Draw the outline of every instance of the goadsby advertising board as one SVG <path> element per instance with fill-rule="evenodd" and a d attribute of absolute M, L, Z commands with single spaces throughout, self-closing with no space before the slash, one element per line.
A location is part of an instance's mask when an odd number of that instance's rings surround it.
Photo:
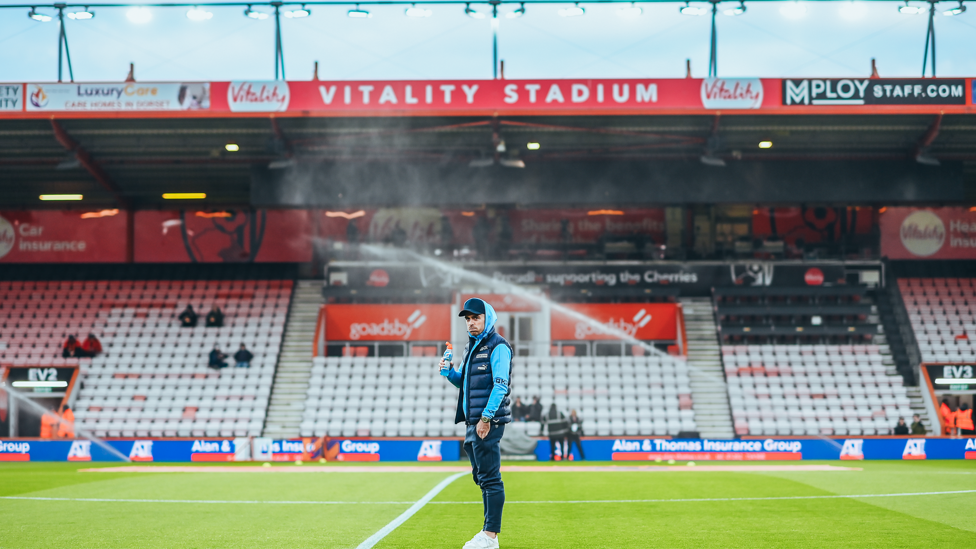
<path fill-rule="evenodd" d="M 590 340 L 605 340 L 620 339 L 620 333 L 642 341 L 672 341 L 677 339 L 677 305 L 670 303 L 625 303 L 607 304 L 565 304 L 567 309 L 598 322 L 589 322 L 555 309 L 551 312 L 551 339 L 555 341 Z"/>
<path fill-rule="evenodd" d="M 413 304 L 408 305 L 337 304 L 323 306 L 325 321 L 325 338 L 329 341 L 445 341 L 451 338 L 451 314 L 449 305 Z"/>
<path fill-rule="evenodd" d="M 25 105 L 27 111 L 166 111 L 201 110 L 210 108 L 210 83 L 162 83 L 128 82 L 124 83 L 52 84 L 27 83 L 26 88 L 26 97 Z"/>
<path fill-rule="evenodd" d="M 903 207 L 890 207 L 882 214 L 880 220 L 881 242 L 881 254 L 891 259 L 976 259 L 976 212 L 966 208 L 939 208 L 923 209 Z"/>

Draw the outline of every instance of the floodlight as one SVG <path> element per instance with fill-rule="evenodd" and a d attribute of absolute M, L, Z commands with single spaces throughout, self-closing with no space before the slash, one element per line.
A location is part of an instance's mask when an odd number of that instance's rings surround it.
<path fill-rule="evenodd" d="M 476 19 L 484 19 L 486 15 L 482 13 L 475 10 L 470 7 L 470 4 L 466 4 L 465 8 L 464 13 L 470 17 Z"/>
<path fill-rule="evenodd" d="M 238 152 L 240 149 L 239 145 L 234 143 L 227 143 L 225 146 L 225 150 L 229 152 Z"/>
<path fill-rule="evenodd" d="M 523 2 L 519 8 L 513 11 L 506 14 L 506 18 L 513 19 L 521 17 L 525 14 L 525 6 Z"/>
<path fill-rule="evenodd" d="M 581 7 L 577 3 L 570 7 L 557 10 L 559 15 L 565 17 L 572 17 L 581 16 L 585 14 L 585 8 Z"/>
<path fill-rule="evenodd" d="M 965 12 L 966 8 L 961 0 L 960 1 L 958 7 L 950 8 L 942 13 L 946 16 L 954 16 L 959 15 Z"/>
<path fill-rule="evenodd" d="M 204 9 L 201 9 L 195 6 L 186 12 L 186 17 L 193 21 L 203 21 L 211 19 L 213 17 L 213 13 Z"/>
<path fill-rule="evenodd" d="M 409 17 L 417 18 L 421 18 L 430 17 L 432 14 L 432 10 L 422 8 L 418 8 L 415 4 L 410 4 L 412 5 L 405 10 L 405 15 Z"/>
<path fill-rule="evenodd" d="M 357 4 L 354 9 L 350 9 L 347 13 L 347 16 L 351 18 L 370 18 L 371 16 L 370 12 L 367 10 L 360 9 L 359 5 Z"/>
<path fill-rule="evenodd" d="M 772 148 L 773 144 L 771 141 L 763 141 L 759 142 L 758 147 L 762 149 L 767 149 Z"/>
<path fill-rule="evenodd" d="M 83 199 L 83 195 L 79 194 L 43 194 L 38 197 L 42 201 L 79 201 Z"/>
<path fill-rule="evenodd" d="M 724 10 L 723 13 L 728 16 L 737 16 L 741 15 L 745 13 L 747 9 L 744 3 L 744 1 L 740 1 L 740 5 Z"/>
<path fill-rule="evenodd" d="M 683 15 L 694 16 L 699 16 L 707 14 L 708 10 L 705 8 L 694 6 L 690 6 L 690 4 L 686 2 L 686 4 L 679 8 L 679 12 Z"/>
<path fill-rule="evenodd" d="M 142 24 L 148 23 L 152 18 L 152 13 L 147 7 L 132 7 L 126 14 L 131 23 Z"/>
<path fill-rule="evenodd" d="M 304 4 L 300 8 L 291 10 L 284 11 L 283 15 L 288 18 L 305 18 L 310 16 L 310 10 L 306 8 Z"/>
<path fill-rule="evenodd" d="M 67 13 L 67 17 L 74 20 L 88 20 L 93 18 L 95 14 L 86 6 L 84 10 Z"/>
<path fill-rule="evenodd" d="M 48 22 L 52 20 L 52 17 L 48 15 L 42 13 L 38 13 L 34 7 L 29 10 L 28 17 L 36 21 L 41 22 Z"/>
<path fill-rule="evenodd" d="M 527 143 L 526 148 L 529 150 L 539 150 L 541 147 L 540 143 L 536 142 L 531 142 Z"/>
<path fill-rule="evenodd" d="M 263 20 L 269 17 L 268 13 L 261 12 L 253 10 L 249 4 L 244 11 L 244 15 L 249 18 L 257 20 Z"/>
<path fill-rule="evenodd" d="M 911 15 L 916 15 L 924 13 L 925 9 L 922 7 L 909 5 L 908 1 L 906 0 L 905 5 L 898 7 L 899 13 Z"/>

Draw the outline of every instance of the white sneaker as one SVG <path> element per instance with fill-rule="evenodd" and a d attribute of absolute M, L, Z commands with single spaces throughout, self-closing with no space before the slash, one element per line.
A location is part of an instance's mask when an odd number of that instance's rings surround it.
<path fill-rule="evenodd" d="M 493 539 L 489 537 L 482 531 L 477 534 L 468 542 L 463 547 L 463 549 L 499 549 L 499 544 L 497 537 Z"/>

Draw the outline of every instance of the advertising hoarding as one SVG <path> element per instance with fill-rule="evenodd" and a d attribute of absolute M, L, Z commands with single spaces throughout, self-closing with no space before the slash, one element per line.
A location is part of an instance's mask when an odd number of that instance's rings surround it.
<path fill-rule="evenodd" d="M 406 305 L 400 304 L 334 304 L 323 306 L 325 321 L 325 338 L 329 341 L 445 341 L 451 339 L 451 311 L 449 305 L 413 304 Z"/>
<path fill-rule="evenodd" d="M 880 216 L 881 255 L 891 259 L 976 259 L 976 211 L 970 208 L 926 208 L 890 207 Z"/>

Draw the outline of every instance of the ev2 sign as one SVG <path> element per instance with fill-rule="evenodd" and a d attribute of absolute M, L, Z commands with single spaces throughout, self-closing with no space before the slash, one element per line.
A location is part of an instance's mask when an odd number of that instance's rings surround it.
<path fill-rule="evenodd" d="M 29 368 L 28 373 L 28 381 L 57 381 L 57 368 Z"/>

